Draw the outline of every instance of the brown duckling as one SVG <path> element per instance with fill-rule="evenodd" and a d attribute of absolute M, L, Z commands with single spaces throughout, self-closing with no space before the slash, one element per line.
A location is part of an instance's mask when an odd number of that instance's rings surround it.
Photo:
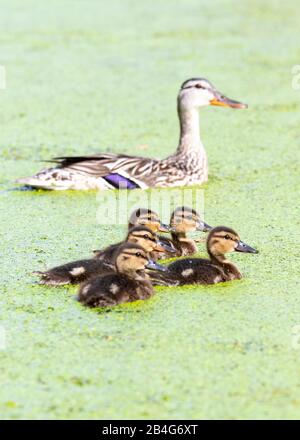
<path fill-rule="evenodd" d="M 162 274 L 151 274 L 150 277 L 154 285 L 166 285 L 171 286 L 191 284 L 213 284 L 243 278 L 236 265 L 230 261 L 226 259 L 225 254 L 232 252 L 258 253 L 258 251 L 240 240 L 239 235 L 232 229 L 224 226 L 220 226 L 212 229 L 209 234 L 207 240 L 207 251 L 210 259 L 192 258 L 187 258 L 178 260 L 167 266 L 167 271 Z"/>
<path fill-rule="evenodd" d="M 164 237 L 159 237 L 162 243 L 166 243 L 167 244 L 175 249 L 175 253 L 166 252 L 163 254 L 157 255 L 154 251 L 151 255 L 152 259 L 163 258 L 171 258 L 175 256 L 181 256 L 192 255 L 196 253 L 198 249 L 194 240 L 187 237 L 187 233 L 195 231 L 199 231 L 206 232 L 212 229 L 209 225 L 202 221 L 199 214 L 194 209 L 184 206 L 180 207 L 177 207 L 171 215 L 170 222 L 171 239 Z"/>
<path fill-rule="evenodd" d="M 149 253 L 155 250 L 157 252 L 164 252 L 171 249 L 169 246 L 160 242 L 156 234 L 150 229 L 145 226 L 137 226 L 129 230 L 129 231 L 124 242 L 123 242 L 109 246 L 105 251 L 103 251 L 98 259 L 86 259 L 75 261 L 59 266 L 53 268 L 44 272 L 34 272 L 41 277 L 40 283 L 43 284 L 53 285 L 76 284 L 80 283 L 92 277 L 116 270 L 115 269 L 114 262 L 114 255 L 118 248 L 126 242 L 137 244 L 141 246 Z"/>
<path fill-rule="evenodd" d="M 159 231 L 164 232 L 169 232 L 169 227 L 161 222 L 157 213 L 148 209 L 143 208 L 139 208 L 134 210 L 129 218 L 128 229 L 129 230 L 136 226 L 144 226 L 150 229 L 155 233 Z M 105 258 L 105 254 L 109 251 L 110 247 L 99 250 L 94 250 L 94 258 L 101 259 Z M 119 246 L 127 240 L 116 244 L 111 246 Z M 156 257 L 158 258 L 160 255 L 160 250 Z M 166 244 L 167 248 L 170 248 L 167 242 Z M 173 249 L 170 249 L 171 254 Z"/>
<path fill-rule="evenodd" d="M 146 266 L 149 269 L 164 270 L 164 268 L 156 263 L 150 260 L 145 250 L 140 245 L 129 243 L 125 243 L 116 251 L 114 264 L 116 269 L 115 272 L 94 278 L 81 285 L 78 296 L 78 300 L 85 305 L 91 307 L 104 307 L 113 306 L 122 303 L 148 299 L 154 294 L 152 285 L 145 271 Z"/>
<path fill-rule="evenodd" d="M 157 213 L 149 209 L 143 208 L 139 208 L 134 210 L 129 218 L 128 229 L 130 229 L 135 226 L 139 225 L 143 225 L 148 227 L 154 232 L 169 232 L 170 229 L 169 226 L 161 222 L 159 217 Z"/>

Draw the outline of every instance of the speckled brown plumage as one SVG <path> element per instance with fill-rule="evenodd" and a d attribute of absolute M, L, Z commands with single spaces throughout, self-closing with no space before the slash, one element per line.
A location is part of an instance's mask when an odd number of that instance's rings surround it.
<path fill-rule="evenodd" d="M 98 275 L 107 273 L 115 270 L 114 263 L 113 264 L 115 254 L 122 245 L 127 242 L 136 243 L 143 246 L 146 251 L 150 253 L 155 249 L 163 250 L 164 249 L 160 244 L 155 233 L 145 226 L 136 226 L 129 230 L 129 231 L 124 242 L 114 244 L 101 251 L 96 254 L 95 258 L 79 260 L 67 263 L 53 268 L 43 272 L 35 272 L 35 274 L 40 275 L 40 284 L 54 285 L 77 284 Z"/>
<path fill-rule="evenodd" d="M 160 266 L 150 261 L 144 249 L 136 244 L 126 243 L 119 248 L 116 254 L 115 261 L 116 272 L 112 273 L 89 280 L 80 286 L 78 297 L 79 301 L 85 305 L 91 307 L 108 307 L 122 303 L 148 299 L 154 294 L 152 285 L 145 271 L 145 266 L 151 263 L 151 267 L 159 268 Z"/>
<path fill-rule="evenodd" d="M 55 286 L 59 285 L 72 284 L 77 284 L 82 282 L 85 280 L 97 275 L 114 270 L 114 267 L 112 263 L 108 261 L 102 261 L 94 259 L 84 259 L 71 262 L 55 267 L 43 272 L 39 270 L 33 273 L 40 276 L 39 284 L 45 284 Z"/>
<path fill-rule="evenodd" d="M 236 251 L 250 253 L 258 253 L 255 249 L 242 242 L 236 232 L 230 228 L 223 226 L 212 229 L 207 238 L 207 251 L 210 259 L 192 258 L 187 258 L 178 260 L 167 266 L 166 272 L 162 273 L 149 274 L 154 285 L 164 285 L 171 286 L 193 284 L 212 284 L 237 279 L 241 279 L 242 275 L 236 266 L 231 262 L 225 258 L 225 254 Z"/>
<path fill-rule="evenodd" d="M 157 259 L 166 258 L 164 259 L 175 257 L 193 255 L 198 251 L 195 241 L 186 235 L 190 232 L 199 231 L 206 232 L 212 228 L 202 221 L 199 214 L 194 209 L 184 206 L 176 208 L 171 215 L 170 224 L 171 238 L 159 236 L 161 242 L 170 246 L 176 251 L 174 252 L 164 252 L 159 255 L 153 251 L 150 256 Z"/>
<path fill-rule="evenodd" d="M 124 154 L 102 153 L 93 155 L 69 157 L 65 156 L 52 159 L 56 166 L 44 169 L 35 175 L 27 178 L 20 179 L 16 182 L 38 188 L 57 190 L 66 190 L 73 189 L 78 190 L 101 189 L 101 190 L 127 188 L 171 187 L 191 185 L 199 185 L 207 181 L 208 175 L 208 168 L 206 152 L 200 138 L 199 121 L 199 109 L 204 106 L 215 105 L 245 109 L 246 105 L 229 99 L 223 95 L 207 80 L 203 78 L 192 78 L 183 83 L 178 93 L 177 104 L 180 126 L 180 136 L 177 151 L 168 157 L 161 160 L 149 158 L 132 156 Z"/>
<path fill-rule="evenodd" d="M 140 280 L 129 278 L 123 274 L 112 273 L 89 280 L 80 287 L 79 296 L 78 298 L 80 302 L 89 307 L 104 307 L 113 306 L 122 303 L 148 299 L 154 294 L 152 284 L 148 279 Z"/>

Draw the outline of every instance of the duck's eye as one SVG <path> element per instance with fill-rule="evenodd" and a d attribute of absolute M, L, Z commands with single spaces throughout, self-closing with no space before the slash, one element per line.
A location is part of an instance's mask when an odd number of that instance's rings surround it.
<path fill-rule="evenodd" d="M 227 233 L 224 238 L 227 240 L 230 240 L 231 238 Z"/>
<path fill-rule="evenodd" d="M 195 87 L 199 89 L 204 89 L 204 87 L 200 84 L 196 84 Z"/>
<path fill-rule="evenodd" d="M 149 239 L 149 237 L 146 233 L 144 236 L 144 239 Z"/>
<path fill-rule="evenodd" d="M 136 255 L 136 257 L 142 257 L 142 254 L 139 252 L 137 252 Z"/>

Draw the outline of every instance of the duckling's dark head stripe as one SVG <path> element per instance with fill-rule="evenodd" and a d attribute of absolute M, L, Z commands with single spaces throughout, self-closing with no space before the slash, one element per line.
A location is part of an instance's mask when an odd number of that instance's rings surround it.
<path fill-rule="evenodd" d="M 156 239 L 149 235 L 150 234 L 145 234 L 131 233 L 130 235 L 134 237 L 142 239 L 141 238 L 147 239 L 151 241 L 156 242 Z M 144 236 L 147 235 L 147 237 Z"/>
<path fill-rule="evenodd" d="M 150 221 L 153 220 L 157 220 L 158 218 L 158 214 L 151 210 L 146 208 L 138 208 L 138 209 L 134 211 L 131 215 L 131 217 L 137 217 L 145 219 Z"/>
<path fill-rule="evenodd" d="M 139 208 L 133 212 L 132 213 L 129 219 L 128 227 L 131 228 L 138 224 L 142 225 L 143 224 L 149 224 L 147 225 L 159 223 L 159 219 L 158 215 L 154 212 L 148 209 L 143 208 Z"/>
<path fill-rule="evenodd" d="M 174 221 L 178 223 L 178 222 L 191 221 L 198 222 L 200 219 L 199 215 L 194 209 L 182 207 L 183 208 L 178 208 L 173 212 L 171 216 L 171 220 L 170 220 L 173 225 Z"/>
<path fill-rule="evenodd" d="M 129 230 L 127 238 L 128 237 L 135 237 L 141 239 L 147 239 L 153 242 L 156 242 L 156 238 L 153 234 L 151 230 L 147 228 L 141 227 L 140 228 L 136 227 Z"/>
<path fill-rule="evenodd" d="M 178 207 L 173 211 L 172 216 L 178 215 L 182 216 L 186 216 L 192 214 L 198 217 L 199 215 L 196 210 L 193 209 L 188 207 L 182 206 L 183 207 Z"/>
<path fill-rule="evenodd" d="M 145 226 L 135 226 L 129 229 L 131 230 L 128 231 L 128 235 L 134 233 L 138 232 L 142 232 L 148 234 L 152 237 L 155 237 L 151 229 Z"/>
<path fill-rule="evenodd" d="M 136 189 L 140 187 L 134 182 L 128 178 L 116 173 L 111 173 L 111 174 L 102 177 L 105 180 L 115 188 L 118 189 Z"/>
<path fill-rule="evenodd" d="M 117 253 L 118 254 L 126 253 L 131 252 L 134 254 L 136 252 L 140 252 L 144 253 L 145 251 L 143 247 L 137 244 L 134 244 L 126 242 L 126 243 L 118 248 Z"/>
<path fill-rule="evenodd" d="M 134 257 L 141 258 L 147 261 L 148 261 L 148 259 L 146 255 L 140 252 L 138 256 L 137 253 L 140 251 L 135 252 L 123 251 L 122 254 L 122 256 L 129 256 L 124 258 L 127 259 L 129 258 L 127 257 Z"/>
<path fill-rule="evenodd" d="M 216 236 L 222 234 L 223 237 L 223 233 L 225 236 L 227 232 L 233 236 L 239 237 L 238 236 L 238 234 L 232 229 L 228 227 L 222 226 L 216 226 L 218 227 L 214 227 L 210 232 L 208 236 L 208 240 L 209 240 L 214 236 Z"/>

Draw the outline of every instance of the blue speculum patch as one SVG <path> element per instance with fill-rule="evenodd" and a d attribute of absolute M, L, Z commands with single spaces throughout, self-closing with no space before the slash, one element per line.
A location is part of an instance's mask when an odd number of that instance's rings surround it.
<path fill-rule="evenodd" d="M 114 188 L 119 189 L 136 189 L 140 187 L 135 183 L 129 179 L 123 176 L 116 173 L 112 173 L 108 175 L 103 177 L 107 182 L 114 186 Z"/>

